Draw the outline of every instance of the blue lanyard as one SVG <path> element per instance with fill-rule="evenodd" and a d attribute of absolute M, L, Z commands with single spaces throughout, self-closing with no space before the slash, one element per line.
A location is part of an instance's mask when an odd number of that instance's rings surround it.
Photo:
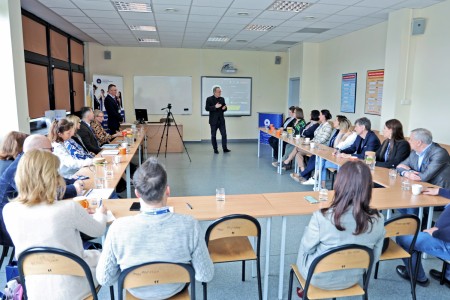
<path fill-rule="evenodd" d="M 164 214 L 170 212 L 170 211 L 169 207 L 162 207 L 164 208 L 160 208 L 148 211 L 142 211 L 141 213 L 148 215 L 159 215 Z"/>

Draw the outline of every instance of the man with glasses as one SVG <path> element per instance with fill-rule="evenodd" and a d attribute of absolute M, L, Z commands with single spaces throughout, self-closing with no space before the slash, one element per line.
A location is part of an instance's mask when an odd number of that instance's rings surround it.
<path fill-rule="evenodd" d="M 109 143 L 111 141 L 115 138 L 121 136 L 121 133 L 116 133 L 112 135 L 108 134 L 105 130 L 102 125 L 102 123 L 104 119 L 104 113 L 100 110 L 96 109 L 95 111 L 94 109 L 94 118 L 90 123 L 90 125 L 96 137 L 99 144 L 101 145 Z"/>
<path fill-rule="evenodd" d="M 205 110 L 209 112 L 209 122 L 211 129 L 211 140 L 213 148 L 215 154 L 219 154 L 216 137 L 218 128 L 220 132 L 222 137 L 222 146 L 224 154 L 231 151 L 227 147 L 227 136 L 225 124 L 224 112 L 228 110 L 224 99 L 221 95 L 221 89 L 218 85 L 213 88 L 213 96 L 208 97 L 206 101 Z"/>

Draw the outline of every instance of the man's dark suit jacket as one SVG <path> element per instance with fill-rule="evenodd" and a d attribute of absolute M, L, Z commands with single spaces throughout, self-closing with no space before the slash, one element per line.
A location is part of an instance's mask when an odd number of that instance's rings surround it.
<path fill-rule="evenodd" d="M 205 110 L 210 112 L 209 115 L 209 124 L 212 125 L 225 124 L 224 112 L 228 109 L 223 110 L 222 108 L 225 104 L 226 106 L 225 101 L 223 97 L 216 98 L 213 94 L 213 96 L 208 97 L 206 101 Z M 222 104 L 222 107 L 217 108 L 214 106 L 218 103 Z"/>
<path fill-rule="evenodd" d="M 93 132 L 89 126 L 83 121 L 81 121 L 80 124 L 80 128 L 77 132 L 80 137 L 81 137 L 82 141 L 87 149 L 91 152 L 98 154 L 102 149 L 99 147 L 98 142 Z"/>
<path fill-rule="evenodd" d="M 360 159 L 364 159 L 366 150 L 367 151 L 372 151 L 376 152 L 380 146 L 381 144 L 379 139 L 375 133 L 371 131 L 369 131 L 364 139 L 362 138 L 358 135 L 356 139 L 353 144 L 349 147 L 343 150 L 342 149 L 342 153 L 352 154 L 352 156 L 356 156 Z"/>
<path fill-rule="evenodd" d="M 110 131 L 110 134 L 114 134 L 119 130 L 120 126 L 120 123 L 124 120 L 119 112 L 119 107 L 116 100 L 114 99 L 108 94 L 105 99 L 104 102 L 104 106 L 108 115 L 108 127 Z"/>
<path fill-rule="evenodd" d="M 418 171 L 422 182 L 426 182 L 445 188 L 450 188 L 450 157 L 447 151 L 438 144 L 436 143 L 432 143 L 425 153 L 423 158 L 421 168 L 418 167 L 418 156 L 415 151 L 411 151 L 409 156 L 405 160 L 400 163 L 410 167 L 413 171 Z M 400 168 L 396 168 L 400 174 L 407 169 Z"/>
<path fill-rule="evenodd" d="M 17 197 L 17 189 L 16 184 L 14 179 L 17 170 L 18 164 L 20 160 L 24 153 L 18 155 L 12 163 L 4 172 L 0 177 L 0 224 L 0 244 L 6 246 L 14 246 L 4 224 L 2 213 L 3 207 L 8 203 L 10 199 Z M 75 180 L 65 178 L 66 184 L 66 189 L 62 199 L 72 198 L 77 196 L 77 192 L 75 187 L 73 184 Z"/>

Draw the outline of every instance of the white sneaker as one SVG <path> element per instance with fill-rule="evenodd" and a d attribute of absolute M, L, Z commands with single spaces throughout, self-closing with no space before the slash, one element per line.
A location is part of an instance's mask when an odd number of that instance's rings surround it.
<path fill-rule="evenodd" d="M 303 185 L 314 185 L 315 183 L 315 179 L 312 177 L 306 181 L 302 182 Z"/>

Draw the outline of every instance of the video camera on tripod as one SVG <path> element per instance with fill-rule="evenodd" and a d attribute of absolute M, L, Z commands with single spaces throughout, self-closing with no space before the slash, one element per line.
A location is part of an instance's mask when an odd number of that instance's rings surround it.
<path fill-rule="evenodd" d="M 167 107 L 162 108 L 161 110 L 169 109 L 168 110 L 170 111 L 172 107 L 172 106 L 169 102 L 167 106 Z"/>

